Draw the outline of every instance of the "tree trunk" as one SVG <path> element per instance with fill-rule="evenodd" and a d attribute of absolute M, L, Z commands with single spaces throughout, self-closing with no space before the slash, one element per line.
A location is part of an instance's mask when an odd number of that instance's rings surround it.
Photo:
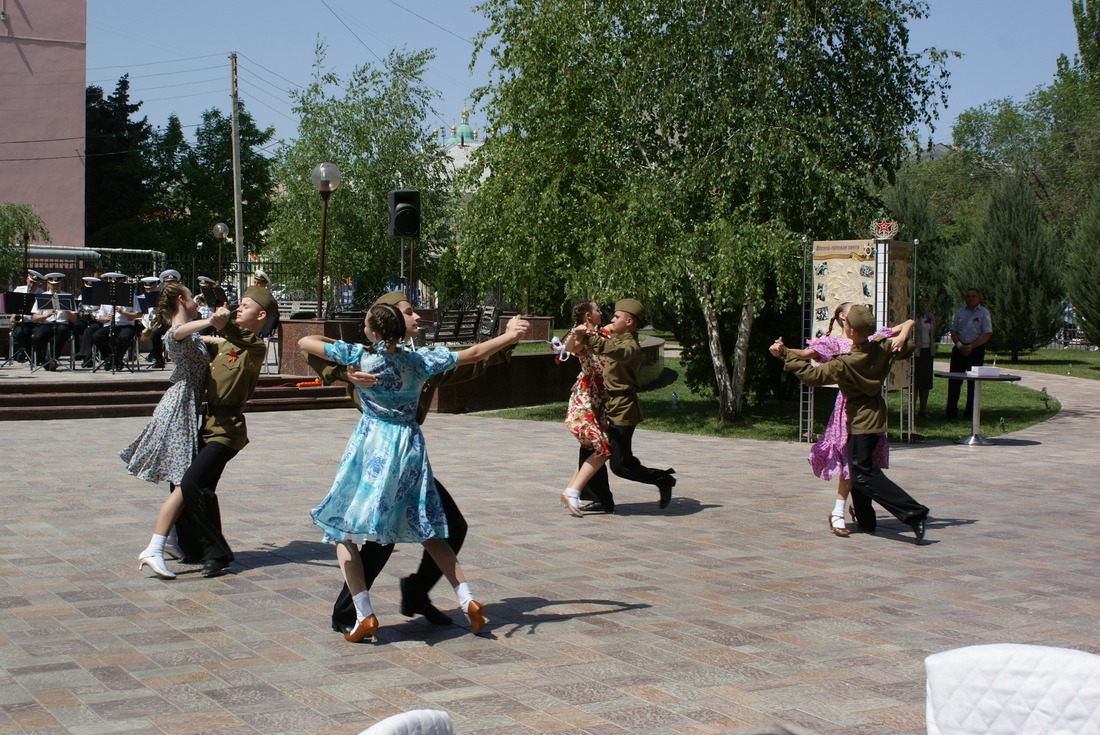
<path fill-rule="evenodd" d="M 718 419 L 723 422 L 737 418 L 740 412 L 740 400 L 735 400 L 734 387 L 725 360 L 721 342 L 717 316 L 710 298 L 709 290 L 705 284 L 700 284 L 699 300 L 706 326 L 708 345 L 716 381 L 718 405 Z"/>
<path fill-rule="evenodd" d="M 735 417 L 742 414 L 750 335 L 754 319 L 754 299 L 750 291 L 746 290 L 739 319 L 737 341 L 735 347 L 733 366 L 733 406 Z"/>

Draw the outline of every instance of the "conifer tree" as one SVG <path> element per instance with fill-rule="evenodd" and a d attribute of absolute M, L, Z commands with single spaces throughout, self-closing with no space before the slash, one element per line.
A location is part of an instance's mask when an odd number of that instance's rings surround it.
<path fill-rule="evenodd" d="M 1077 322 L 1090 342 L 1100 345 L 1100 186 L 1094 188 L 1090 204 L 1079 221 L 1078 227 L 1068 247 L 1067 260 L 1067 282 L 1069 297 L 1077 316 Z"/>

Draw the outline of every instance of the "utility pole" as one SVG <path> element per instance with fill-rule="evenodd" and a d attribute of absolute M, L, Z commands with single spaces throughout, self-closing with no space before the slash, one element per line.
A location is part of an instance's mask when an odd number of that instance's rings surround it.
<path fill-rule="evenodd" d="M 241 180 L 240 147 L 238 106 L 237 55 L 234 51 L 230 54 L 231 68 L 231 127 L 234 212 L 234 232 L 237 266 L 237 296 L 238 302 L 243 294 L 246 280 L 243 268 L 245 258 Z"/>

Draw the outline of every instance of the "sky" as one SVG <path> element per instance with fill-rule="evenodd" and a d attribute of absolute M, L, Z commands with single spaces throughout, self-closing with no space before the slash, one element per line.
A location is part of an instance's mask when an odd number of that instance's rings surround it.
<path fill-rule="evenodd" d="M 429 0 L 227 0 L 88 0 L 87 80 L 111 92 L 121 74 L 130 73 L 131 100 L 143 100 L 141 111 L 153 126 L 162 127 L 174 112 L 191 137 L 204 110 L 214 107 L 228 114 L 230 103 L 229 53 L 238 52 L 239 93 L 258 124 L 276 128 L 276 140 L 294 138 L 296 127 L 288 92 L 310 82 L 318 38 L 328 45 L 326 67 L 342 76 L 366 61 L 376 64 L 392 49 L 435 49 L 437 59 L 429 65 L 424 82 L 440 94 L 427 127 L 446 129 L 457 122 L 474 89 L 487 81 L 491 62 L 484 52 L 469 71 L 474 36 L 485 27 L 484 18 L 473 10 L 476 2 Z M 933 47 L 961 52 L 962 57 L 948 61 L 952 88 L 933 137 L 936 142 L 950 142 L 950 126 L 958 112 L 1005 96 L 1021 101 L 1036 87 L 1052 81 L 1059 53 L 1072 57 L 1077 47 L 1070 0 L 930 0 L 930 18 L 911 23 L 911 50 Z M 470 125 L 482 131 L 486 120 L 471 107 Z"/>

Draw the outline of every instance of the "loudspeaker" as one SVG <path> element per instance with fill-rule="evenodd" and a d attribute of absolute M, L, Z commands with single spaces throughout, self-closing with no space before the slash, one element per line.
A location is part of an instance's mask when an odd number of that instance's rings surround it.
<path fill-rule="evenodd" d="M 420 230 L 420 195 L 418 190 L 390 190 L 388 194 L 389 235 L 393 237 L 414 238 L 419 236 Z"/>

